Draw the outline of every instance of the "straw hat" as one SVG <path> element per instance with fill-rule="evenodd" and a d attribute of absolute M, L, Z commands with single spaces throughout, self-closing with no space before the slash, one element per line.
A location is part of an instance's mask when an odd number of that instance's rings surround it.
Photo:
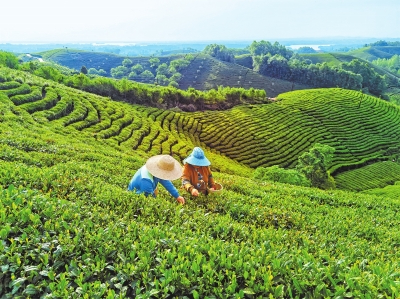
<path fill-rule="evenodd" d="M 154 176 L 161 179 L 168 180 L 175 180 L 181 177 L 182 173 L 182 168 L 181 164 L 170 155 L 157 155 L 148 159 L 145 165 L 149 172 Z"/>
<path fill-rule="evenodd" d="M 211 164 L 209 160 L 205 157 L 204 151 L 200 148 L 199 147 L 195 147 L 192 152 L 187 158 L 182 161 L 185 163 L 187 163 L 196 166 L 208 166 Z"/>

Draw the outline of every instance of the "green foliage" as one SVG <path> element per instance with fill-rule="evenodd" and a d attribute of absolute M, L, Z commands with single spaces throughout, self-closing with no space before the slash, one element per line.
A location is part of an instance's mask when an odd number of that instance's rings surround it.
<path fill-rule="evenodd" d="M 171 80 L 168 85 L 169 86 L 176 87 L 174 88 L 179 88 L 179 84 L 175 81 Z"/>
<path fill-rule="evenodd" d="M 45 79 L 52 80 L 56 82 L 58 82 L 62 81 L 63 77 L 63 76 L 60 71 L 50 66 L 41 66 L 33 72 L 36 75 Z"/>
<path fill-rule="evenodd" d="M 383 58 L 379 58 L 375 60 L 372 61 L 372 64 L 384 68 L 400 77 L 400 55 L 394 55 L 394 56 L 388 59 Z"/>
<path fill-rule="evenodd" d="M 131 71 L 137 73 L 142 73 L 144 70 L 142 65 L 141 64 L 137 64 L 131 67 Z"/>
<path fill-rule="evenodd" d="M 85 75 L 88 74 L 88 70 L 87 70 L 86 66 L 82 66 L 80 72 Z"/>
<path fill-rule="evenodd" d="M 91 75 L 107 76 L 105 75 L 107 74 L 105 70 L 101 69 L 98 70 L 94 68 L 89 68 L 88 70 L 88 74 Z"/>
<path fill-rule="evenodd" d="M 374 189 L 383 188 L 389 184 L 394 184 L 395 182 L 400 180 L 400 164 L 393 158 L 388 161 L 377 162 L 360 168 L 343 172 L 335 176 L 335 180 L 337 188 L 354 191 L 356 192 L 370 189 Z"/>
<path fill-rule="evenodd" d="M 141 77 L 145 79 L 150 80 L 154 79 L 155 76 L 150 72 L 150 71 L 147 70 L 143 71 L 140 75 Z"/>
<path fill-rule="evenodd" d="M 253 41 L 252 43 L 248 48 L 248 49 L 253 56 L 258 56 L 267 55 L 267 54 L 271 56 L 278 55 L 282 56 L 286 59 L 290 59 L 291 56 L 292 58 L 293 52 L 287 48 L 283 45 L 281 45 L 277 42 L 273 43 L 272 45 L 269 41 L 265 41 L 263 40 L 259 42 Z"/>
<path fill-rule="evenodd" d="M 164 76 L 168 75 L 168 65 L 165 63 L 163 63 L 159 65 L 156 70 L 157 75 L 164 75 Z"/>
<path fill-rule="evenodd" d="M 317 87 L 339 87 L 348 89 L 359 90 L 362 88 L 363 76 L 356 71 L 356 69 L 349 67 L 347 63 L 343 63 L 341 67 L 331 66 L 324 62 L 325 63 L 310 64 L 304 60 L 299 60 L 296 55 L 289 60 L 278 54 L 273 55 L 267 54 L 253 57 L 253 63 L 254 69 L 262 74 L 276 78 L 302 83 Z M 372 92 L 379 94 L 385 89 L 384 81 L 379 75 L 375 74 L 372 80 L 367 82 L 364 86 L 368 86 Z"/>
<path fill-rule="evenodd" d="M 212 56 L 218 59 L 223 61 L 232 62 L 232 64 L 235 60 L 234 53 L 233 55 L 232 51 L 228 50 L 226 46 L 222 45 L 214 44 L 209 44 L 211 45 L 207 45 L 203 51 L 204 54 L 207 54 Z"/>
<path fill-rule="evenodd" d="M 185 68 L 190 64 L 190 60 L 185 58 L 186 59 L 176 59 L 171 61 L 170 63 L 170 67 L 172 67 L 176 69 L 176 71 L 179 71 Z"/>
<path fill-rule="evenodd" d="M 158 67 L 160 63 L 160 59 L 156 57 L 153 57 L 149 59 L 150 65 L 153 69 L 154 68 Z"/>
<path fill-rule="evenodd" d="M 400 42 L 399 41 L 389 42 L 383 40 L 379 40 L 379 41 L 372 43 L 371 43 L 365 46 L 400 46 Z"/>
<path fill-rule="evenodd" d="M 18 59 L 13 53 L 2 51 L 0 49 L 0 66 L 5 66 L 14 69 L 18 69 L 19 67 L 19 63 Z"/>
<path fill-rule="evenodd" d="M 253 66 L 254 70 L 264 75 L 294 82 L 297 82 L 317 87 L 339 87 L 348 89 L 359 90 L 362 88 L 376 95 L 383 95 L 387 87 L 386 78 L 376 72 L 370 64 L 350 56 L 352 60 L 348 61 L 337 55 L 333 55 L 329 53 L 318 55 L 307 55 L 309 56 L 295 54 L 284 47 L 276 43 L 273 46 L 270 42 L 261 41 L 260 43 L 254 42 L 248 47 L 253 56 Z M 317 62 L 313 64 L 304 58 L 310 58 Z M 399 83 L 392 77 L 390 77 L 392 81 L 396 81 L 395 84 Z"/>
<path fill-rule="evenodd" d="M 300 107 L 308 113 L 318 113 L 320 128 L 324 110 L 315 106 L 324 97 L 337 95 L 341 100 L 324 101 L 331 117 L 336 117 L 331 133 L 342 121 L 332 110 L 353 112 L 351 101 L 359 93 L 337 90 L 333 91 L 313 90 L 282 95 L 288 100 L 266 105 L 249 105 L 222 112 L 185 113 L 117 102 L 18 71 L 0 68 L 0 165 L 0 292 L 4 298 L 153 298 L 263 298 L 338 298 L 345 297 L 396 298 L 400 296 L 398 285 L 400 232 L 394 228 L 400 225 L 399 200 L 333 190 L 326 191 L 285 184 L 253 181 L 250 169 L 204 144 L 205 136 L 215 139 L 218 143 L 233 141 L 229 147 L 235 149 L 247 147 L 246 139 L 260 145 L 265 138 L 284 159 L 290 155 L 283 147 L 286 140 L 289 148 L 300 146 L 301 141 L 291 140 L 297 126 L 304 131 L 315 117 L 298 118 Z M 152 154 L 171 153 L 179 159 L 187 156 L 195 145 L 204 147 L 207 157 L 211 160 L 214 178 L 224 186 L 224 192 L 214 197 L 203 196 L 193 200 L 186 194 L 186 205 L 179 205 L 162 187 L 157 198 L 149 198 L 127 191 L 126 187 L 133 174 Z M 56 105 L 36 112 L 14 104 L 13 99 L 36 99 L 28 103 L 41 102 L 36 93 L 44 88 L 49 99 L 58 94 Z M 364 105 L 372 119 L 370 106 L 375 107 L 375 113 L 382 111 L 398 119 L 395 107 L 367 96 L 358 110 L 362 121 Z M 122 80 L 115 86 L 99 77 L 93 78 L 112 94 L 116 87 L 121 94 L 129 95 L 129 80 Z M 374 121 L 373 131 L 387 129 L 392 134 L 398 125 L 379 114 L 386 126 Z M 261 135 L 255 130 L 273 118 L 272 127 L 263 127 L 262 133 L 279 132 L 287 139 L 278 139 L 276 135 Z M 257 160 L 259 150 L 253 144 L 247 152 Z M 73 78 L 88 84 L 81 73 Z M 314 133 L 301 135 L 316 137 L 318 127 L 314 126 Z M 232 129 L 226 137 L 221 135 L 227 128 Z M 282 114 L 286 104 L 290 109 L 288 114 Z M 324 131 L 324 139 L 334 140 Z M 172 91 L 172 88 L 163 88 L 157 91 Z M 240 129 L 247 133 L 239 137 Z M 199 91 L 191 90 L 193 97 Z M 297 102 L 290 97 L 300 97 Z M 368 143 L 376 142 L 368 137 Z M 173 182 L 178 188 L 181 182 Z"/>
<path fill-rule="evenodd" d="M 270 181 L 284 183 L 300 186 L 310 187 L 310 181 L 301 173 L 297 170 L 293 169 L 285 169 L 275 165 L 270 167 L 258 167 L 255 171 L 253 175 L 255 179 L 266 181 Z"/>
<path fill-rule="evenodd" d="M 114 68 L 112 68 L 110 72 L 112 77 L 119 79 L 124 77 L 128 75 L 129 73 L 129 68 L 128 68 L 124 66 L 118 66 Z"/>
<path fill-rule="evenodd" d="M 263 102 L 267 98 L 264 90 L 236 88 L 225 87 L 218 88 L 218 91 L 214 90 L 204 92 L 196 91 L 196 93 L 176 89 L 172 90 L 167 88 L 148 86 L 134 82 L 126 82 L 126 90 L 122 93 L 118 89 L 119 82 L 112 79 L 99 77 L 88 77 L 81 73 L 70 76 L 61 74 L 58 70 L 50 66 L 43 66 L 34 71 L 34 73 L 44 78 L 53 80 L 57 82 L 62 82 L 66 85 L 101 95 L 111 97 L 116 100 L 121 100 L 128 101 L 128 95 L 130 103 L 145 103 L 149 105 L 157 106 L 161 99 L 169 107 L 174 107 L 178 104 L 201 103 L 205 103 L 212 104 L 225 101 L 229 105 L 234 105 L 246 102 Z M 168 68 L 166 64 L 162 64 L 159 72 L 156 78 L 159 85 L 168 85 L 172 82 L 171 86 L 179 87 L 178 81 L 182 78 L 182 74 L 176 73 L 169 77 L 161 73 L 168 73 Z M 111 70 L 113 77 L 123 79 L 128 78 L 138 78 L 129 69 L 123 66 L 119 66 Z M 146 70 L 137 75 L 141 78 L 148 81 L 153 81 L 155 77 L 149 70 Z"/>
<path fill-rule="evenodd" d="M 396 199 L 400 198 L 400 181 L 396 181 L 394 185 L 389 185 L 382 188 L 375 188 L 362 191 L 363 193 L 368 194 L 380 196 L 384 198 L 387 198 Z"/>
<path fill-rule="evenodd" d="M 330 164 L 332 160 L 335 149 L 327 145 L 317 143 L 307 152 L 302 154 L 298 159 L 298 163 L 296 169 L 306 177 L 310 181 L 312 186 L 317 187 L 323 189 L 335 189 L 335 184 L 334 179 L 330 175 L 328 171 Z"/>
<path fill-rule="evenodd" d="M 317 51 L 311 47 L 303 46 L 305 47 L 301 47 L 295 51 L 299 54 L 310 53 L 317 53 Z"/>
<path fill-rule="evenodd" d="M 357 59 L 353 59 L 350 63 L 343 63 L 342 68 L 345 70 L 361 75 L 363 79 L 362 82 L 362 88 L 368 88 L 370 92 L 377 95 L 382 94 L 386 87 L 386 83 L 384 77 L 375 72 L 368 64 Z"/>
<path fill-rule="evenodd" d="M 122 62 L 122 66 L 126 67 L 128 68 L 132 66 L 132 64 L 133 64 L 131 59 L 125 58 Z"/>

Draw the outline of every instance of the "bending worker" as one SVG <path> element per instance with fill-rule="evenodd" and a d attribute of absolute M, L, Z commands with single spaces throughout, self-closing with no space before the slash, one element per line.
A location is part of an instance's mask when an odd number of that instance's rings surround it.
<path fill-rule="evenodd" d="M 158 191 L 157 186 L 160 182 L 166 189 L 179 203 L 184 204 L 185 202 L 184 198 L 180 195 L 178 191 L 172 183 L 171 180 L 176 180 L 182 175 L 182 168 L 181 164 L 169 155 L 157 155 L 148 159 L 145 165 L 140 168 L 135 174 L 128 185 L 128 191 L 134 191 L 138 194 L 144 193 L 146 196 L 151 195 L 156 198 Z"/>
<path fill-rule="evenodd" d="M 185 190 L 186 190 L 193 196 L 198 196 L 200 192 L 206 195 L 208 194 L 208 188 L 212 189 L 215 188 L 215 184 L 209 165 L 211 165 L 210 161 L 206 158 L 202 149 L 198 147 L 195 147 L 192 152 L 187 158 L 183 160 L 184 164 L 182 178 L 182 184 Z"/>

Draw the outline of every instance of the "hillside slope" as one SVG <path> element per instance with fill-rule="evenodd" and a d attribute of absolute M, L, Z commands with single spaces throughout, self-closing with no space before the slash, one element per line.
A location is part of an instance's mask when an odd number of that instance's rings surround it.
<path fill-rule="evenodd" d="M 268 297 L 274 298 L 370 297 L 399 298 L 400 248 L 400 204 L 398 200 L 337 191 L 324 191 L 281 184 L 252 181 L 244 166 L 206 150 L 211 161 L 243 176 L 214 172 L 215 179 L 224 186 L 224 192 L 216 197 L 201 197 L 194 200 L 184 193 L 187 203 L 181 207 L 161 188 L 158 198 L 146 198 L 127 191 L 126 187 L 133 173 L 144 163 L 148 156 L 173 149 L 185 156 L 191 146 L 201 144 L 198 139 L 209 124 L 197 122 L 200 116 L 127 105 L 75 90 L 19 72 L 0 68 L 0 239 L 0 292 L 4 297 L 107 298 L 165 298 L 169 297 L 222 298 Z M 288 94 L 268 117 L 254 114 L 253 119 L 264 120 L 296 103 Z M 328 94 L 346 95 L 346 91 L 331 90 L 326 93 L 319 91 L 305 107 Z M 281 131 L 297 126 L 296 119 L 286 122 L 282 116 L 274 125 L 284 124 Z M 361 107 L 374 103 L 375 111 L 380 110 L 380 101 L 366 98 Z M 351 98 L 341 103 L 351 110 Z M 317 109 L 310 118 L 323 118 Z M 391 106 L 384 104 L 386 113 L 393 113 Z M 331 112 L 341 107 L 331 102 Z M 249 115 L 247 108 L 241 112 L 250 121 Z M 388 131 L 393 123 L 386 119 Z M 225 116 L 228 127 L 233 123 Z M 187 130 L 177 130 L 184 125 Z"/>
<path fill-rule="evenodd" d="M 394 55 L 400 55 L 400 47 L 394 46 L 371 46 L 367 47 L 348 52 L 347 54 L 369 61 L 375 60 L 379 58 L 383 58 L 388 59 L 392 57 Z"/>
<path fill-rule="evenodd" d="M 294 90 L 310 88 L 308 86 L 261 75 L 253 70 L 240 65 L 218 60 L 208 55 L 198 54 L 188 67 L 183 70 L 182 73 L 183 77 L 179 83 L 180 88 L 185 89 L 192 87 L 199 90 L 207 90 L 221 86 L 242 87 L 246 89 L 253 88 L 265 90 L 268 97 L 274 97 L 281 93 Z"/>
<path fill-rule="evenodd" d="M 279 165 L 286 167 L 292 167 L 296 164 L 298 156 L 309 149 L 313 144 L 317 142 L 329 145 L 336 149 L 331 168 L 332 173 L 372 161 L 383 159 L 387 156 L 386 152 L 391 148 L 399 145 L 400 127 L 400 111 L 399 107 L 369 96 L 353 91 L 338 89 L 315 89 L 313 90 L 295 91 L 279 95 L 277 103 L 262 105 L 236 107 L 228 111 L 196 113 L 192 116 L 201 124 L 202 132 L 199 136 L 201 142 L 225 155 L 251 167 Z"/>
<path fill-rule="evenodd" d="M 110 53 L 94 52 L 70 49 L 56 49 L 54 50 L 37 53 L 43 60 L 52 62 L 80 71 L 81 67 L 84 66 L 88 69 L 90 68 L 94 68 L 98 70 L 103 69 L 110 76 L 111 69 L 121 65 L 124 59 L 130 59 L 134 65 L 139 64 L 143 66 L 144 70 L 148 70 L 155 71 L 151 69 L 149 59 L 152 57 L 143 57 L 139 56 L 135 57 L 122 56 Z M 170 60 L 182 57 L 182 55 L 171 55 L 164 57 L 165 56 L 157 57 L 160 59 L 160 63 L 169 63 Z"/>
<path fill-rule="evenodd" d="M 191 87 L 200 90 L 207 90 L 221 86 L 242 87 L 248 89 L 252 87 L 258 89 L 264 89 L 269 97 L 274 97 L 281 93 L 293 90 L 310 88 L 304 85 L 264 76 L 257 73 L 248 68 L 236 64 L 220 61 L 208 55 L 201 54 L 197 54 L 194 59 L 188 67 L 181 71 L 183 78 L 178 82 L 179 88 L 184 89 Z M 83 65 L 87 68 L 104 69 L 110 77 L 110 69 L 121 65 L 124 58 L 129 58 L 133 64 L 141 64 L 145 70 L 148 70 L 154 73 L 155 70 L 150 67 L 149 57 L 129 57 L 119 56 L 114 54 L 84 51 L 69 49 L 59 49 L 55 50 L 38 53 L 45 61 L 51 61 L 56 63 L 79 71 Z M 169 64 L 170 61 L 183 57 L 182 55 L 160 56 L 160 63 L 165 63 Z M 136 81 L 151 83 L 138 77 L 134 77 Z"/>
<path fill-rule="evenodd" d="M 278 102 L 260 105 L 244 105 L 225 111 L 212 111 L 189 113 L 123 104 L 55 84 L 35 83 L 22 72 L 11 72 L 2 87 L 15 105 L 31 114 L 34 120 L 43 124 L 48 123 L 57 128 L 63 127 L 69 130 L 81 132 L 95 139 L 105 139 L 119 147 L 127 150 L 138 149 L 148 154 L 171 153 L 182 161 L 195 145 L 202 145 L 208 152 L 216 154 L 215 168 L 219 170 L 224 169 L 231 173 L 236 171 L 227 169 L 226 165 L 233 165 L 223 160 L 228 158 L 237 161 L 242 166 L 253 167 L 279 165 L 283 167 L 294 167 L 299 156 L 318 142 L 332 146 L 336 149 L 330 171 L 334 173 L 374 161 L 388 159 L 391 148 L 399 147 L 400 125 L 400 111 L 399 107 L 376 98 L 354 91 L 333 88 L 297 91 L 281 94 Z"/>

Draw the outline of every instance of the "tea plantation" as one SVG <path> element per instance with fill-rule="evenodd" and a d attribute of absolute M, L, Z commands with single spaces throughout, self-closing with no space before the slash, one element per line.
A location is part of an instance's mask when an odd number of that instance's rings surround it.
<path fill-rule="evenodd" d="M 2 67 L 0 74 L 0 298 L 400 298 L 400 202 L 398 198 L 388 198 L 340 190 L 327 191 L 251 179 L 254 167 L 276 165 L 293 168 L 298 157 L 318 141 L 336 148 L 331 170 L 339 178 L 353 167 L 379 161 L 374 171 L 381 176 L 382 166 L 398 146 L 400 130 L 399 107 L 357 92 L 339 89 L 304 90 L 280 95 L 277 103 L 241 106 L 230 110 L 192 113 L 130 105 L 76 90 L 34 76 Z M 195 146 L 201 146 L 212 163 L 215 180 L 225 186 L 222 194 L 193 199 L 180 188 L 187 204 L 181 206 L 161 187 L 158 198 L 148 198 L 126 191 L 130 178 L 149 156 L 169 153 L 181 162 Z M 352 191 L 360 178 L 371 182 L 371 189 L 381 185 L 368 176 L 353 175 L 349 175 L 339 184 Z M 391 168 L 393 180 L 397 178 L 397 164 Z"/>

